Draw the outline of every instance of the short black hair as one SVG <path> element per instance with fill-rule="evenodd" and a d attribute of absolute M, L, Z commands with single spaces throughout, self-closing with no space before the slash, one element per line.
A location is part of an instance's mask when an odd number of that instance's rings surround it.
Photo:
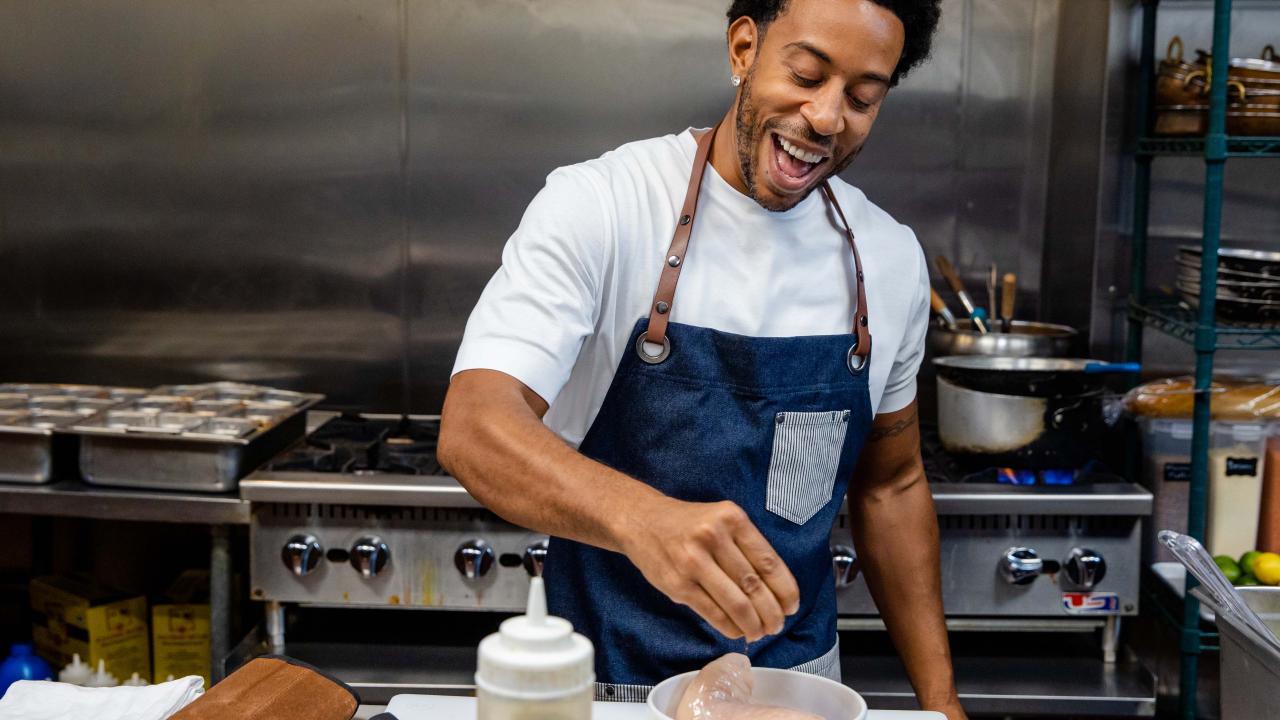
<path fill-rule="evenodd" d="M 877 4 L 893 12 L 903 24 L 905 32 L 903 52 L 891 78 L 891 85 L 895 85 L 913 68 L 925 61 L 930 53 L 933 37 L 941 14 L 940 5 L 941 0 L 871 0 Z M 750 17 L 763 33 L 769 24 L 784 12 L 789 0 L 734 0 L 727 14 L 730 25 L 742 16 Z"/>

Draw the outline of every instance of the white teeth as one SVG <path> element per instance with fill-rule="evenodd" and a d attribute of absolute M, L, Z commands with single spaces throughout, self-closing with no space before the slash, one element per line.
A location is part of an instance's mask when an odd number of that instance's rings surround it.
<path fill-rule="evenodd" d="M 807 152 L 796 147 L 787 141 L 786 139 L 779 135 L 778 138 L 783 149 L 796 158 L 811 164 L 820 162 L 825 156 L 819 154 Z"/>

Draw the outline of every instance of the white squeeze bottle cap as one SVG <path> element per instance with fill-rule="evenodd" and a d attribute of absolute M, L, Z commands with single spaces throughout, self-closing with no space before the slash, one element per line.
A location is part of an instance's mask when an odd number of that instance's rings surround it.
<path fill-rule="evenodd" d="M 76 685 L 85 685 L 90 679 L 92 672 L 87 663 L 83 663 L 78 653 L 74 653 L 72 662 L 64 667 L 59 673 L 58 678 L 58 682 L 68 683 Z"/>
<path fill-rule="evenodd" d="M 105 670 L 105 664 L 103 659 L 99 659 L 97 670 L 84 684 L 87 687 L 115 687 L 119 685 L 117 678 L 113 675 Z"/>
<path fill-rule="evenodd" d="M 573 709 L 561 705 L 559 713 L 548 717 L 578 717 L 578 707 L 589 718 L 591 700 L 594 694 L 594 651 L 590 640 L 574 631 L 567 619 L 547 615 L 545 591 L 542 578 L 534 576 L 530 587 L 526 615 L 505 619 L 497 632 L 483 639 L 479 646 L 476 680 L 482 720 L 489 718 L 526 717 L 523 713 L 511 714 L 512 702 L 522 706 L 567 703 L 574 705 Z"/>

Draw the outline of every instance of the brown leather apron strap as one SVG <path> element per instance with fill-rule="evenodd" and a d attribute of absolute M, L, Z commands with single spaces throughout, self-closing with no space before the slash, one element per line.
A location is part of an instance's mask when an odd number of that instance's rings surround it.
<path fill-rule="evenodd" d="M 856 275 L 857 297 L 857 306 L 852 331 L 857 337 L 857 343 L 853 353 L 864 361 L 869 356 L 871 349 L 871 337 L 868 325 L 868 313 L 863 270 L 855 240 L 855 236 L 829 183 L 824 181 L 822 185 L 822 191 L 835 210 L 844 228 L 845 233 L 854 258 Z"/>
<path fill-rule="evenodd" d="M 680 272 L 686 256 L 704 172 L 718 126 L 699 136 L 691 174 L 686 194 L 651 307 L 648 328 L 637 349 L 643 358 L 651 362 L 660 362 L 666 358 L 669 348 L 666 333 Z M 859 358 L 855 368 L 860 368 L 869 356 L 871 347 L 863 269 L 852 230 L 829 184 L 824 181 L 821 187 L 826 198 L 834 208 L 841 222 L 855 261 L 857 296 L 857 311 L 854 319 L 852 333 L 856 335 L 857 341 L 850 354 Z M 663 346 L 661 353 L 651 357 L 643 348 L 644 342 Z"/>
<path fill-rule="evenodd" d="M 648 327 L 645 337 L 646 342 L 662 345 L 666 344 L 666 330 L 681 268 L 682 268 L 692 229 L 704 170 L 719 124 L 698 138 L 693 167 L 684 202 L 664 264 L 651 308 Z"/>

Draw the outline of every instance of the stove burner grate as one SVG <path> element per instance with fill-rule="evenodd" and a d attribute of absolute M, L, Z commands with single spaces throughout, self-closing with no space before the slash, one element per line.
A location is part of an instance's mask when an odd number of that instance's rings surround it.
<path fill-rule="evenodd" d="M 271 471 L 304 471 L 325 473 L 423 475 L 443 475 L 444 471 L 436 458 L 439 429 L 438 421 L 403 417 L 393 420 L 372 419 L 345 413 L 326 422 L 267 466 Z"/>

